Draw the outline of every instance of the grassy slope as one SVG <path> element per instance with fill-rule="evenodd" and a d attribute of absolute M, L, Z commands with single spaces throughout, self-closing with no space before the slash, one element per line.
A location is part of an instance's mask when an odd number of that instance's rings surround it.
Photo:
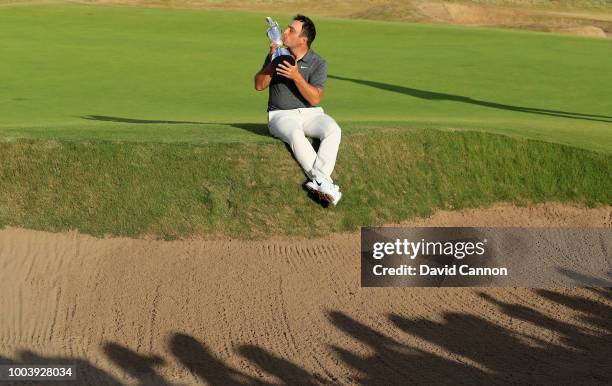
<path fill-rule="evenodd" d="M 0 39 L 4 52 L 0 73 L 9 74 L 0 88 L 0 136 L 6 138 L 127 140 L 201 143 L 211 141 L 270 141 L 265 135 L 265 92 L 257 93 L 252 86 L 252 76 L 262 63 L 266 44 L 262 14 L 199 10 L 145 9 L 104 6 L 54 5 L 50 6 L 6 6 L 0 14 Z M 604 40 L 502 30 L 362 21 L 322 18 L 317 21 L 320 36 L 313 48 L 328 60 L 331 74 L 323 106 L 350 132 L 369 127 L 449 127 L 486 130 L 558 142 L 606 152 L 612 151 L 611 121 L 608 85 L 612 83 L 608 42 Z M 92 116 L 115 117 L 105 121 L 85 119 Z M 141 120 L 145 123 L 124 122 L 123 118 Z M 149 121 L 176 121 L 180 123 L 157 123 Z M 289 15 L 275 15 L 284 22 Z"/>
<path fill-rule="evenodd" d="M 612 203 L 612 156 L 555 144 L 523 140 L 476 132 L 448 132 L 433 130 L 387 130 L 345 138 L 336 170 L 345 195 L 339 207 L 324 208 L 309 198 L 301 186 L 305 178 L 282 144 L 219 143 L 206 145 L 134 143 L 40 142 L 0 143 L 0 179 L 3 199 L 0 203 L 0 224 L 13 224 L 31 228 L 58 231 L 76 228 L 86 233 L 130 235 L 152 234 L 168 238 L 190 235 L 221 233 L 242 238 L 288 235 L 320 236 L 330 231 L 356 230 L 359 226 L 379 224 L 431 213 L 434 208 L 458 208 L 484 206 L 501 200 L 523 204 L 548 201 L 572 201 L 587 204 Z"/>

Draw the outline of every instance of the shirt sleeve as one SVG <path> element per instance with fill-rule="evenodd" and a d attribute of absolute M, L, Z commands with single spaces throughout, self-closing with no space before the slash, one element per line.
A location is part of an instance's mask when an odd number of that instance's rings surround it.
<path fill-rule="evenodd" d="M 261 69 L 262 71 L 271 61 L 271 56 L 269 53 L 266 57 L 262 66 Z"/>
<path fill-rule="evenodd" d="M 327 63 L 325 60 L 321 60 L 321 61 L 315 69 L 311 74 L 309 79 L 309 83 L 314 86 L 318 88 L 324 89 L 327 77 Z"/>

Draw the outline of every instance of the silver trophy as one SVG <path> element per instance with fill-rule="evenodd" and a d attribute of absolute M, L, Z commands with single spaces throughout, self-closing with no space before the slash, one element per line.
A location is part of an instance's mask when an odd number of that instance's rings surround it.
<path fill-rule="evenodd" d="M 287 48 L 283 47 L 282 34 L 277 22 L 270 17 L 266 17 L 266 20 L 269 26 L 267 33 L 270 42 L 274 43 L 277 47 L 271 58 L 271 63 L 274 69 L 275 69 L 278 64 L 285 60 L 286 60 L 293 65 L 295 64 L 295 59 Z"/>

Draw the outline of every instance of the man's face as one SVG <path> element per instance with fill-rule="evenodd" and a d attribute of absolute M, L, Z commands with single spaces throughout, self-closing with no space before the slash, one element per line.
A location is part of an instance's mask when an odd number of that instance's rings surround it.
<path fill-rule="evenodd" d="M 292 23 L 287 26 L 283 33 L 283 42 L 287 48 L 291 48 L 298 47 L 303 44 L 307 44 L 307 38 L 300 35 L 302 31 L 302 22 L 297 20 L 293 20 Z"/>

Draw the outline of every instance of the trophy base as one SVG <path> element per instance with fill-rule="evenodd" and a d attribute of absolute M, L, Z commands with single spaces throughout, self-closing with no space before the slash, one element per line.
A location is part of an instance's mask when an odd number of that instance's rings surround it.
<path fill-rule="evenodd" d="M 272 66 L 275 70 L 279 63 L 281 63 L 286 60 L 288 62 L 292 65 L 295 65 L 295 59 L 293 56 L 289 55 L 280 55 L 272 60 L 271 63 Z"/>

